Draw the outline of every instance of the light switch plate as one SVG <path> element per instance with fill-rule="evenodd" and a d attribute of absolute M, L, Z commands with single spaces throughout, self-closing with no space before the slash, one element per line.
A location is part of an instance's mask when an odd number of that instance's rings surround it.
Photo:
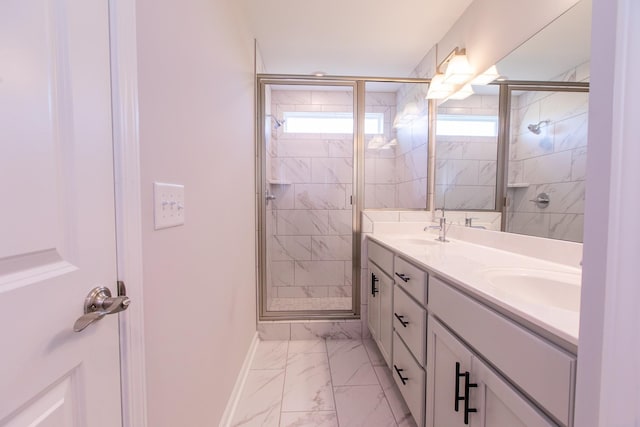
<path fill-rule="evenodd" d="M 183 225 L 185 221 L 184 185 L 162 183 L 154 182 L 154 221 L 156 230 Z"/>

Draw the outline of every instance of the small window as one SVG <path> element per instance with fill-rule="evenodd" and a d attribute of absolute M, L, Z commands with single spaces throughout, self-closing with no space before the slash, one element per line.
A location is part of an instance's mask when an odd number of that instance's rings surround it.
<path fill-rule="evenodd" d="M 352 113 L 338 112 L 285 112 L 283 115 L 284 121 L 284 133 L 313 133 L 336 134 L 352 134 L 354 126 Z M 384 113 L 365 113 L 365 134 L 382 134 L 384 131 Z"/>
<path fill-rule="evenodd" d="M 437 116 L 436 134 L 440 136 L 457 136 L 496 137 L 498 134 L 498 116 L 462 115 L 445 115 L 441 114 Z"/>

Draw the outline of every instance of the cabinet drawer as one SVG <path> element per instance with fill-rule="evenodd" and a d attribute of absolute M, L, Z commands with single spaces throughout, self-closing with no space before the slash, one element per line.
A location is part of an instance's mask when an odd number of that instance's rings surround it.
<path fill-rule="evenodd" d="M 408 293 L 424 306 L 427 304 L 427 286 L 428 276 L 426 272 L 401 258 L 396 256 L 395 263 L 394 279 L 396 283 L 403 287 Z"/>
<path fill-rule="evenodd" d="M 394 301 L 393 324 L 396 331 L 413 354 L 420 365 L 425 366 L 425 361 L 426 353 L 425 349 L 426 335 L 426 310 L 407 295 L 399 286 L 395 286 L 394 291 Z"/>
<path fill-rule="evenodd" d="M 425 373 L 421 366 L 414 360 L 409 351 L 397 334 L 394 331 L 393 340 L 394 350 L 392 372 L 393 377 L 418 426 L 424 426 L 425 378 Z M 405 378 L 404 382 L 401 380 L 400 375 Z"/>
<path fill-rule="evenodd" d="M 369 239 L 367 245 L 368 258 L 390 276 L 393 276 L 393 262 L 394 254 L 389 250 Z"/>
<path fill-rule="evenodd" d="M 508 378 L 549 413 L 566 426 L 571 425 L 572 419 L 576 358 L 545 341 L 512 321 L 470 298 L 438 279 L 431 277 L 429 310 L 453 330 L 465 341 Z"/>

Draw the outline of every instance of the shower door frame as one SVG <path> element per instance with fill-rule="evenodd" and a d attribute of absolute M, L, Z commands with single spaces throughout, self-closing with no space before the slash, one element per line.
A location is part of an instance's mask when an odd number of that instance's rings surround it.
<path fill-rule="evenodd" d="M 357 160 L 358 147 L 361 142 L 358 136 L 359 130 L 364 124 L 364 111 L 360 112 L 358 108 L 358 83 L 348 79 L 324 79 L 308 77 L 262 75 L 258 74 L 257 78 L 256 153 L 256 176 L 258 227 L 257 233 L 258 251 L 257 257 L 258 301 L 259 320 L 297 320 L 320 319 L 358 319 L 360 315 L 360 301 L 359 294 L 360 286 L 353 285 L 360 282 L 359 271 L 359 250 L 356 251 L 356 240 L 359 236 L 360 220 L 357 215 L 358 209 L 358 199 L 356 195 L 362 193 L 356 187 L 359 183 L 360 166 Z M 265 195 L 268 188 L 266 165 L 266 116 L 265 93 L 268 85 L 304 86 L 325 87 L 335 87 L 342 86 L 353 93 L 353 112 L 354 116 L 353 139 L 353 184 L 351 208 L 352 212 L 352 238 L 353 242 L 352 255 L 352 310 L 318 310 L 268 311 L 267 286 L 267 247 L 266 224 L 267 218 L 266 199 Z"/>
<path fill-rule="evenodd" d="M 257 226 L 257 297 L 258 321 L 291 320 L 338 320 L 361 319 L 361 248 L 362 244 L 361 213 L 364 209 L 364 163 L 365 159 L 364 136 L 366 84 L 375 82 L 386 83 L 414 83 L 429 84 L 432 79 L 414 78 L 369 77 L 353 76 L 315 76 L 257 73 L 256 78 L 256 120 L 255 124 L 256 156 L 256 210 L 258 221 Z M 265 126 L 266 120 L 265 91 L 267 85 L 332 86 L 344 86 L 353 90 L 353 108 L 354 118 L 353 149 L 352 218 L 352 310 L 311 310 L 289 311 L 268 311 L 267 302 L 267 266 L 266 205 L 265 192 L 267 188 Z M 427 209 L 401 209 L 406 211 L 426 210 Z"/>

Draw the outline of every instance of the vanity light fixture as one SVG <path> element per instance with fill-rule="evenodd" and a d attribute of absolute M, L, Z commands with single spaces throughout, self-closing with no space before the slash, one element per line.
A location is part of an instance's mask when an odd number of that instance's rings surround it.
<path fill-rule="evenodd" d="M 427 99 L 442 99 L 446 98 L 451 95 L 454 89 L 453 85 L 444 82 L 444 74 L 436 74 L 431 80 L 426 98 Z"/>
<path fill-rule="evenodd" d="M 436 69 L 437 73 L 432 79 L 426 98 L 429 99 L 464 99 L 473 93 L 472 89 L 466 87 L 466 83 L 470 80 L 474 73 L 467 59 L 465 49 L 460 49 L 456 47 L 449 53 L 443 61 L 439 63 Z M 453 94 L 462 89 L 464 92 L 460 94 L 460 98 L 453 98 Z M 446 69 L 444 73 L 440 71 L 446 64 Z"/>
<path fill-rule="evenodd" d="M 471 82 L 472 85 L 486 85 L 499 78 L 500 76 L 495 65 L 493 65 L 486 70 L 486 71 L 479 75 L 474 78 Z"/>
<path fill-rule="evenodd" d="M 460 89 L 453 93 L 445 99 L 445 101 L 450 99 L 457 100 L 462 100 L 474 94 L 474 91 L 470 83 L 465 85 L 460 88 Z"/>
<path fill-rule="evenodd" d="M 465 84 L 472 78 L 474 73 L 472 68 L 469 63 L 464 49 L 454 54 L 449 61 L 447 66 L 444 78 L 445 83 L 456 85 Z"/>

